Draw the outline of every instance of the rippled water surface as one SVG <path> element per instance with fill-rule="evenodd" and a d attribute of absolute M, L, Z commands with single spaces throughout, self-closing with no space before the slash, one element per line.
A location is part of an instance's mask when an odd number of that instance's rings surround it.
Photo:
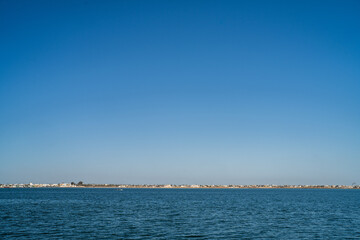
<path fill-rule="evenodd" d="M 290 189 L 125 189 L 121 191 L 114 189 L 63 189 L 0 189 L 0 239 L 10 239 L 14 238 L 27 239 L 190 239 L 327 239 L 360 239 L 360 190 Z"/>

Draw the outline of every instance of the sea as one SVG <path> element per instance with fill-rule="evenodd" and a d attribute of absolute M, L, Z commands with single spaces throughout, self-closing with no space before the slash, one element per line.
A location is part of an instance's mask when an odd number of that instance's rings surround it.
<path fill-rule="evenodd" d="M 356 189 L 131 189 L 99 188 L 27 188 L 0 189 L 0 239 L 360 239 L 360 190 Z"/>

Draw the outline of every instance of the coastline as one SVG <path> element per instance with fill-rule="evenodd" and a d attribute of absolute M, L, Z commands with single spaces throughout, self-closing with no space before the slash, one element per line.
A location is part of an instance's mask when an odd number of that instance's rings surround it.
<path fill-rule="evenodd" d="M 4 184 L 0 185 L 0 188 L 102 188 L 125 189 L 360 189 L 360 185 L 164 185 L 147 185 L 119 184 L 84 184 L 80 185 L 72 184 L 63 183 L 59 184 Z"/>

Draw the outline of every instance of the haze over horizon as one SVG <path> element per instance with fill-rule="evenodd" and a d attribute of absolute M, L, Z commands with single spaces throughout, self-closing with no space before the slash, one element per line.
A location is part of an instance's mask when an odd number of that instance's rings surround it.
<path fill-rule="evenodd" d="M 360 17 L 360 1 L 98 1 L 23 1 L 2 0 L 0 7 L 0 183 L 37 183 L 82 181 L 87 183 L 170 184 L 345 184 L 360 183 Z"/>

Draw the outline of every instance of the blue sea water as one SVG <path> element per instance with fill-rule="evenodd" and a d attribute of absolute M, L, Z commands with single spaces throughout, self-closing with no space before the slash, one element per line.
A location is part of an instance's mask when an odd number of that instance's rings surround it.
<path fill-rule="evenodd" d="M 72 189 L 51 188 L 47 189 L 0 189 L 0 239 L 185 239 L 344 239 L 360 239 L 360 190 L 328 189 L 125 189 L 121 191 L 114 189 Z"/>

